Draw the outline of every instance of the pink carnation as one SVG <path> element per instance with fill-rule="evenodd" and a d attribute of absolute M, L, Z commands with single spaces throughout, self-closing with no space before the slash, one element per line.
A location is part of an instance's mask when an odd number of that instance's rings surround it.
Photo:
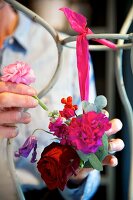
<path fill-rule="evenodd" d="M 98 149 L 99 146 L 102 146 L 102 137 L 105 132 L 111 128 L 111 125 L 108 118 L 103 114 L 101 113 L 97 113 L 93 111 L 91 112 L 89 112 L 82 115 L 82 117 L 77 118 L 73 118 L 68 129 L 68 135 L 69 133 L 68 139 L 68 143 L 72 143 L 70 144 L 75 147 L 75 149 L 79 150 L 86 154 L 91 153 L 95 153 Z"/>
<path fill-rule="evenodd" d="M 17 61 L 16 63 L 8 65 L 9 66 L 4 67 L 2 72 L 3 74 L 3 76 L 1 78 L 2 81 L 6 82 L 8 81 L 16 83 L 22 83 L 28 85 L 35 81 L 35 76 L 33 71 L 28 64 L 25 64 L 27 63 Z"/>

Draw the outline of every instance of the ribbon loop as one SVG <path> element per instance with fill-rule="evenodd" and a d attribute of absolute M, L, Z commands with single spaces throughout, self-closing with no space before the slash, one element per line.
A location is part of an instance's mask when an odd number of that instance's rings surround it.
<path fill-rule="evenodd" d="M 65 7 L 66 8 L 60 8 L 61 11 L 63 11 L 70 24 L 71 28 L 79 34 L 77 37 L 76 44 L 77 63 L 78 75 L 79 80 L 79 84 L 81 100 L 82 102 L 83 100 L 88 101 L 89 99 L 89 82 L 90 58 L 88 47 L 89 42 L 88 41 L 86 37 L 89 34 L 93 34 L 93 32 L 87 27 L 87 22 L 86 18 L 82 15 L 75 12 L 70 9 Z M 93 39 L 93 40 L 111 48 L 115 49 L 116 47 L 117 46 L 113 43 L 107 40 L 103 39 Z"/>

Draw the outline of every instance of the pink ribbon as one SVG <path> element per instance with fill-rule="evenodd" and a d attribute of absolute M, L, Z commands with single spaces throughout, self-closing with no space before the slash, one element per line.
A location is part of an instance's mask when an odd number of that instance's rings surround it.
<path fill-rule="evenodd" d="M 81 101 L 85 100 L 88 101 L 89 97 L 89 71 L 90 67 L 89 64 L 90 60 L 89 56 L 88 45 L 89 43 L 86 37 L 89 34 L 93 34 L 93 32 L 87 27 L 87 22 L 86 18 L 82 15 L 75 12 L 68 8 L 60 8 L 61 11 L 63 11 L 70 24 L 71 28 L 78 33 L 77 39 L 76 42 L 76 46 L 77 64 L 78 71 L 79 85 L 80 91 Z M 116 47 L 117 46 L 113 43 L 104 39 L 93 39 L 93 40 L 111 48 L 115 49 Z"/>

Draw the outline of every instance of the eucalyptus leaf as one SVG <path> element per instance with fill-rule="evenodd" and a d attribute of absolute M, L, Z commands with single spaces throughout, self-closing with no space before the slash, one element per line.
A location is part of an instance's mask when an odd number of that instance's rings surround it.
<path fill-rule="evenodd" d="M 86 163 L 85 161 L 84 168 L 93 168 L 93 167 L 90 162 L 89 159 Z"/>
<path fill-rule="evenodd" d="M 77 153 L 82 161 L 86 162 L 87 160 L 88 162 L 89 154 L 84 154 L 83 152 L 79 151 L 77 151 Z"/>
<path fill-rule="evenodd" d="M 93 168 L 99 171 L 102 171 L 103 169 L 103 167 L 102 163 L 95 154 L 89 154 L 88 156 L 88 160 L 85 164 L 84 167 L 88 167 Z"/>
<path fill-rule="evenodd" d="M 88 101 L 82 101 L 82 107 L 84 112 L 86 113 L 92 111 L 93 111 L 97 112 L 97 108 L 95 104 L 87 102 Z"/>
<path fill-rule="evenodd" d="M 99 110 L 100 110 L 107 106 L 107 100 L 105 96 L 101 95 L 100 95 L 96 97 L 94 103 L 97 107 Z"/>
<path fill-rule="evenodd" d="M 108 137 L 105 133 L 102 138 L 102 142 L 105 150 L 108 152 Z"/>
<path fill-rule="evenodd" d="M 95 153 L 99 160 L 102 161 L 108 154 L 108 138 L 106 134 L 104 134 L 102 138 L 102 140 L 103 146 L 99 147 L 98 151 Z"/>

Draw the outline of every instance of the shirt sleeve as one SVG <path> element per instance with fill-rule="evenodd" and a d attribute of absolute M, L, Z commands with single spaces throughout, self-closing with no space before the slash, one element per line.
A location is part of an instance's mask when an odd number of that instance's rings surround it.
<path fill-rule="evenodd" d="M 69 189 L 67 186 L 63 191 L 59 190 L 59 191 L 62 197 L 66 200 L 89 200 L 93 197 L 99 186 L 100 182 L 100 175 L 99 171 L 95 170 L 94 170 L 90 172 L 85 182 L 82 183 L 78 188 L 74 189 Z"/>

